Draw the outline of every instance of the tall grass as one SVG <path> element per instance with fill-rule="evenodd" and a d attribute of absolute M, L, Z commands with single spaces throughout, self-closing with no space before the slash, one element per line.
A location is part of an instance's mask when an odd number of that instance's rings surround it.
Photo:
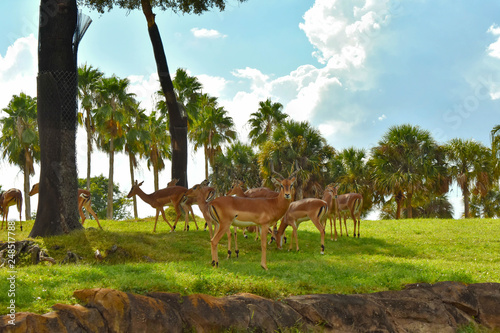
<path fill-rule="evenodd" d="M 35 266 L 20 263 L 16 267 L 16 311 L 48 312 L 54 303 L 77 303 L 71 294 L 78 289 L 102 287 L 143 294 L 155 291 L 164 291 L 184 294 L 203 293 L 218 296 L 247 292 L 275 299 L 283 298 L 290 295 L 320 293 L 368 293 L 386 290 L 399 290 L 406 284 L 419 282 L 460 281 L 465 283 L 500 282 L 500 221 L 491 219 L 447 220 L 411 220 L 361 221 L 361 238 L 342 237 L 336 242 L 330 241 L 328 225 L 324 256 L 320 254 L 320 235 L 311 222 L 301 223 L 299 230 L 299 252 L 278 249 L 275 244 L 268 245 L 267 260 L 269 271 L 264 271 L 260 266 L 260 241 L 255 241 L 253 233 L 245 240 L 238 230 L 239 258 L 235 258 L 233 241 L 233 257 L 227 260 L 227 239 L 225 235 L 219 244 L 219 269 L 211 267 L 209 232 L 202 230 L 203 220 L 198 219 L 199 231 L 191 221 L 189 232 L 183 232 L 184 222 L 178 224 L 176 232 L 172 233 L 164 221 L 158 221 L 157 233 L 152 233 L 154 220 L 149 218 L 137 221 L 101 221 L 104 230 L 99 230 L 93 220 L 86 220 L 86 230 L 66 235 L 34 240 L 59 263 L 55 265 L 45 262 Z M 9 270 L 3 267 L 0 271 L 0 304 L 8 304 L 7 289 Z M 83 258 L 76 263 L 60 264 L 68 251 L 72 251 Z M 26 239 L 34 221 L 27 221 L 23 231 L 17 231 L 16 240 Z M 95 250 L 100 250 L 104 257 L 101 262 L 94 257 Z M 0 240 L 6 241 L 5 231 L 0 234 Z M 1 307 L 0 313 L 6 313 L 5 307 Z M 352 221 L 348 228 L 351 236 Z M 289 240 L 291 230 L 286 231 Z"/>

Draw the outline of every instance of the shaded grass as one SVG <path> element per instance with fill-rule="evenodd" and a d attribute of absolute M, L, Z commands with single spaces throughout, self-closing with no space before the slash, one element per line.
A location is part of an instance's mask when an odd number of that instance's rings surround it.
<path fill-rule="evenodd" d="M 269 272 L 260 268 L 260 241 L 255 241 L 252 232 L 246 240 L 238 231 L 239 259 L 234 257 L 227 260 L 227 237 L 223 237 L 219 246 L 219 270 L 211 267 L 209 232 L 202 230 L 204 221 L 198 218 L 199 231 L 191 221 L 189 233 L 182 231 L 185 221 L 179 222 L 176 232 L 171 233 L 167 224 L 159 220 L 156 233 L 152 234 L 154 219 L 149 218 L 136 221 L 101 221 L 104 230 L 96 229 L 95 221 L 85 221 L 87 229 L 67 235 L 34 240 L 60 264 L 69 250 L 83 257 L 77 264 L 53 265 L 45 262 L 36 266 L 16 265 L 16 311 L 48 312 L 54 303 L 77 303 L 72 296 L 74 290 L 88 288 L 109 288 L 142 294 L 158 291 L 174 292 L 183 294 L 202 293 L 218 296 L 247 292 L 274 299 L 280 299 L 291 295 L 321 293 L 367 293 L 386 290 L 398 290 L 408 283 L 435 283 L 441 281 L 460 281 L 465 283 L 500 282 L 500 221 L 491 219 L 444 220 L 361 221 L 361 238 L 342 237 L 336 242 L 330 241 L 328 225 L 324 256 L 320 254 L 320 236 L 312 223 L 301 223 L 299 230 L 300 251 L 278 250 L 274 244 L 268 245 L 267 260 Z M 8 269 L 0 269 L 0 304 L 8 304 L 7 285 Z M 27 221 L 23 232 L 17 232 L 17 240 L 25 239 L 34 221 Z M 93 255 L 98 248 L 105 259 L 99 262 Z M 6 234 L 2 233 L 0 239 L 6 241 Z M 286 230 L 289 240 L 291 230 Z M 349 227 L 352 233 L 352 222 Z"/>

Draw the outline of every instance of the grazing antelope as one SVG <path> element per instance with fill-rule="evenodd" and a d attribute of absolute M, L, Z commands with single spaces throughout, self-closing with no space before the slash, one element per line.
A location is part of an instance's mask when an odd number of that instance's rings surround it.
<path fill-rule="evenodd" d="M 18 189 L 12 188 L 0 194 L 0 211 L 3 216 L 1 229 L 3 229 L 4 221 L 7 229 L 7 221 L 9 209 L 10 206 L 16 205 L 19 213 L 20 228 L 21 232 L 23 230 L 22 225 L 21 213 L 22 209 L 22 192 Z"/>
<path fill-rule="evenodd" d="M 184 210 L 185 213 L 185 231 L 188 224 L 188 213 L 189 211 L 186 205 L 182 202 L 184 195 L 187 191 L 187 188 L 180 186 L 173 186 L 164 188 L 149 194 L 145 194 L 140 187 L 144 182 L 138 183 L 137 180 L 126 197 L 130 198 L 135 195 L 137 195 L 144 201 L 156 209 L 155 225 L 154 226 L 153 232 L 156 232 L 157 221 L 160 211 L 163 218 L 167 224 L 171 227 L 171 231 L 174 231 L 179 218 Z M 169 223 L 166 217 L 165 212 L 163 207 L 168 205 L 173 206 L 177 214 L 174 226 Z"/>
<path fill-rule="evenodd" d="M 280 186 L 280 191 L 278 196 L 273 198 L 247 198 L 228 196 L 219 197 L 213 200 L 209 205 L 209 211 L 212 218 L 219 226 L 218 230 L 215 234 L 211 241 L 212 265 L 218 267 L 218 255 L 217 246 L 223 235 L 227 232 L 231 225 L 239 227 L 245 227 L 253 225 L 261 227 L 261 248 L 262 252 L 261 259 L 261 266 L 267 271 L 266 255 L 267 245 L 267 235 L 269 227 L 275 225 L 278 220 L 284 215 L 292 199 L 293 192 L 292 191 L 296 179 L 293 177 L 284 179 L 280 182 L 273 178 L 273 182 Z"/>
<path fill-rule="evenodd" d="M 100 229 L 103 229 L 100 223 L 96 213 L 94 211 L 91 206 L 91 195 L 90 191 L 83 189 L 78 189 L 78 209 L 82 222 L 82 226 L 86 219 L 85 215 L 82 208 L 84 208 L 93 216 L 97 223 Z M 32 196 L 39 193 L 39 183 L 35 183 L 29 193 L 30 196 Z"/>
<path fill-rule="evenodd" d="M 281 249 L 283 236 L 287 227 L 290 226 L 293 228 L 289 251 L 292 249 L 293 240 L 295 237 L 296 245 L 296 251 L 299 251 L 297 230 L 300 224 L 304 221 L 311 220 L 320 232 L 321 238 L 321 254 L 324 254 L 324 248 L 325 228 L 321 221 L 326 215 L 328 211 L 328 205 L 326 201 L 315 198 L 306 198 L 291 203 L 281 221 L 280 227 L 278 229 L 276 239 L 278 248 Z"/>

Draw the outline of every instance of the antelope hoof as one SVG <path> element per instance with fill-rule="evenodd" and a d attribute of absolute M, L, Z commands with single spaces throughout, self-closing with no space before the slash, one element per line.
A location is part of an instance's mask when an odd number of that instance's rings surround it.
<path fill-rule="evenodd" d="M 21 225 L 20 228 L 21 232 L 23 229 L 23 227 Z M 358 237 L 359 237 L 359 236 L 358 235 Z"/>
<path fill-rule="evenodd" d="M 264 270 L 268 271 L 268 270 L 267 266 L 261 265 L 261 266 Z"/>
<path fill-rule="evenodd" d="M 320 254 L 323 255 L 324 255 L 324 251 L 321 251 Z"/>
<path fill-rule="evenodd" d="M 248 238 L 248 234 L 247 236 L 245 233 L 244 238 Z"/>
<path fill-rule="evenodd" d="M 213 260 L 211 265 L 214 267 L 218 268 L 218 262 L 215 262 L 215 260 Z"/>
<path fill-rule="evenodd" d="M 231 254 L 232 254 L 231 250 L 228 250 L 228 259 L 231 258 Z"/>
<path fill-rule="evenodd" d="M 188 232 L 189 230 L 189 226 L 188 224 L 186 228 L 187 230 Z"/>
<path fill-rule="evenodd" d="M 239 250 L 236 250 L 235 253 L 236 253 L 236 257 L 239 258 Z"/>

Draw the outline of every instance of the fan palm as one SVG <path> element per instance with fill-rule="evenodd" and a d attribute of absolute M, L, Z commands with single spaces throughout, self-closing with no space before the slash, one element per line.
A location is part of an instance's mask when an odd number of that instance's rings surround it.
<path fill-rule="evenodd" d="M 323 183 L 326 177 L 327 163 L 335 154 L 333 147 L 329 146 L 318 130 L 314 129 L 308 122 L 299 122 L 291 120 L 284 122 L 274 130 L 271 140 L 268 140 L 262 147 L 259 157 L 259 161 L 263 177 L 266 180 L 270 179 L 273 171 L 280 173 L 289 173 L 293 169 L 298 170 L 296 185 L 296 199 L 302 199 L 305 188 L 315 188 L 319 184 Z"/>
<path fill-rule="evenodd" d="M 114 152 L 122 148 L 124 143 L 124 125 L 126 122 L 125 110 L 134 106 L 133 94 L 126 93 L 129 83 L 129 79 L 120 79 L 115 76 L 108 78 L 104 78 L 97 83 L 98 107 L 95 111 L 95 119 L 97 126 L 98 133 L 97 142 L 100 149 L 108 153 L 109 157 L 108 196 L 107 219 L 113 219 L 113 185 L 114 163 Z"/>
<path fill-rule="evenodd" d="M 251 118 L 248 122 L 251 128 L 249 135 L 252 145 L 261 145 L 268 140 L 269 140 L 274 129 L 284 120 L 289 116 L 282 112 L 283 106 L 281 103 L 273 103 L 269 98 L 265 101 L 259 102 L 259 108 L 257 112 L 251 114 Z"/>
<path fill-rule="evenodd" d="M 491 151 L 480 143 L 472 140 L 465 140 L 457 138 L 451 140 L 445 145 L 445 149 L 451 177 L 456 180 L 462 191 L 463 197 L 465 218 L 470 218 L 469 205 L 469 201 L 471 192 L 485 196 L 490 188 L 491 182 Z"/>
<path fill-rule="evenodd" d="M 144 110 L 139 107 L 139 103 L 135 103 L 133 107 L 127 109 L 125 128 L 125 143 L 124 148 L 129 158 L 129 164 L 131 180 L 131 186 L 135 185 L 134 170 L 138 164 L 137 154 L 140 158 L 146 154 L 148 144 L 151 140 L 151 135 L 147 128 L 149 119 Z M 137 220 L 138 215 L 136 196 L 133 196 L 133 202 L 134 216 Z"/>
<path fill-rule="evenodd" d="M 149 133 L 150 139 L 146 147 L 146 156 L 148 168 L 153 169 L 154 177 L 154 188 L 156 192 L 159 188 L 159 172 L 165 169 L 165 159 L 171 159 L 171 139 L 168 130 L 167 119 L 159 114 L 154 110 L 149 117 L 146 129 Z"/>
<path fill-rule="evenodd" d="M 78 68 L 78 96 L 80 100 L 83 111 L 78 113 L 78 120 L 81 125 L 83 125 L 87 133 L 87 189 L 90 189 L 91 163 L 91 154 L 93 149 L 92 144 L 92 139 L 95 132 L 95 127 L 92 110 L 96 105 L 96 92 L 97 84 L 104 74 L 100 70 L 89 65 L 86 64 Z"/>
<path fill-rule="evenodd" d="M 408 218 L 412 218 L 412 198 L 415 192 L 432 191 L 436 193 L 437 189 L 445 192 L 449 184 L 448 179 L 444 174 L 445 170 L 438 146 L 428 131 L 423 130 L 416 126 L 407 124 L 391 127 L 379 142 L 372 150 L 370 165 L 374 186 L 382 199 L 386 195 L 392 195 L 397 203 L 396 219 L 400 219 L 402 205 L 405 198 L 407 204 Z"/>
<path fill-rule="evenodd" d="M 196 151 L 202 146 L 204 150 L 205 160 L 205 178 L 208 179 L 208 173 L 209 165 L 214 166 L 215 157 L 222 151 L 222 145 L 230 142 L 236 138 L 236 133 L 233 120 L 228 113 L 223 107 L 219 107 L 217 103 L 217 99 L 206 94 L 202 94 L 199 100 L 199 117 L 195 122 L 192 129 L 189 134 L 190 139 L 194 144 L 194 150 Z"/>
<path fill-rule="evenodd" d="M 0 147 L 3 150 L 2 157 L 10 163 L 19 166 L 24 175 L 25 216 L 27 220 L 31 219 L 30 197 L 28 194 L 30 190 L 30 184 L 29 177 L 34 174 L 34 163 L 40 159 L 40 151 L 37 121 L 37 100 L 23 93 L 13 96 L 7 107 L 2 110 L 7 115 L 0 120 L 1 128 Z"/>

